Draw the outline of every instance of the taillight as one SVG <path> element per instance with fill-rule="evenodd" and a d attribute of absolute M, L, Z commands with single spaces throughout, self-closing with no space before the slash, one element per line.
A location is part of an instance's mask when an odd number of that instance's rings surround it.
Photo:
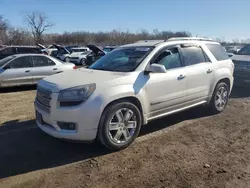
<path fill-rule="evenodd" d="M 75 67 L 74 65 L 73 69 L 77 69 L 76 65 Z"/>

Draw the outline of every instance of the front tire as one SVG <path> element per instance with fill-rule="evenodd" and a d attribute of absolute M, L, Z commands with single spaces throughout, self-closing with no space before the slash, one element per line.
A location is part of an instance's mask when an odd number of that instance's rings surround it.
<path fill-rule="evenodd" d="M 86 66 L 86 59 L 82 58 L 84 59 L 80 59 L 82 60 L 80 61 L 82 66 Z"/>
<path fill-rule="evenodd" d="M 210 109 L 213 113 L 219 113 L 223 112 L 227 105 L 229 96 L 229 86 L 224 82 L 219 82 L 215 88 L 212 98 L 209 105 Z"/>
<path fill-rule="evenodd" d="M 66 57 L 65 59 L 65 63 L 66 61 L 68 64 L 69 60 L 69 57 Z"/>
<path fill-rule="evenodd" d="M 98 133 L 98 137 L 101 143 L 108 148 L 112 150 L 119 150 L 123 149 L 127 147 L 135 140 L 139 133 L 141 128 L 142 120 L 141 114 L 138 108 L 133 104 L 129 102 L 119 102 L 111 105 L 106 108 L 103 113 L 100 121 Z"/>

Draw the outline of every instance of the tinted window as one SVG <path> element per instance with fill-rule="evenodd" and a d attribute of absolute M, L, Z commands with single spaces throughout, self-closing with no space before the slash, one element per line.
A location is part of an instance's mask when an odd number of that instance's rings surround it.
<path fill-rule="evenodd" d="M 188 66 L 198 64 L 203 62 L 207 62 L 206 61 L 203 50 L 199 47 L 193 46 L 189 46 L 191 47 L 184 47 L 182 48 L 183 58 L 184 56 L 185 65 Z"/>
<path fill-rule="evenodd" d="M 19 53 L 34 53 L 38 51 L 34 48 L 23 47 L 19 47 L 18 50 Z"/>
<path fill-rule="evenodd" d="M 13 47 L 8 47 L 3 49 L 0 51 L 0 53 L 3 55 L 12 55 L 15 51 Z"/>
<path fill-rule="evenodd" d="M 206 45 L 211 52 L 217 60 L 218 61 L 226 60 L 230 58 L 229 57 L 224 48 L 219 44 L 206 44 Z"/>
<path fill-rule="evenodd" d="M 46 57 L 42 56 L 33 56 L 33 60 L 34 64 L 35 67 L 50 66 L 52 66 L 56 64 L 50 59 Z"/>
<path fill-rule="evenodd" d="M 10 62 L 9 67 L 12 68 L 25 68 L 32 67 L 32 63 L 30 57 L 26 56 L 22 57 L 19 57 Z"/>
<path fill-rule="evenodd" d="M 180 56 L 177 48 L 174 48 L 166 50 L 162 52 L 161 52 L 154 62 L 154 63 L 164 65 L 166 69 L 169 69 L 178 68 L 182 66 L 181 63 Z"/>

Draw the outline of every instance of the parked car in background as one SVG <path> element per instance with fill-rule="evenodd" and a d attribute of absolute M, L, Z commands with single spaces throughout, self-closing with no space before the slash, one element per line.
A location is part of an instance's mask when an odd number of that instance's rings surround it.
<path fill-rule="evenodd" d="M 250 44 L 247 44 L 235 55 L 231 57 L 235 65 L 235 69 L 234 74 L 235 82 L 233 83 L 237 86 L 242 86 L 247 87 L 245 86 L 250 86 Z"/>
<path fill-rule="evenodd" d="M 20 54 L 16 55 L 12 55 L 0 60 L 0 87 L 17 86 L 22 85 L 26 85 L 35 84 L 41 79 L 47 76 L 59 73 L 66 71 L 75 69 L 75 65 L 71 63 L 65 63 L 53 57 L 41 54 Z"/>
<path fill-rule="evenodd" d="M 102 57 L 108 53 L 104 51 L 99 47 L 95 45 L 87 45 L 87 47 L 93 52 L 87 55 L 87 57 L 86 61 L 85 61 L 87 66 L 89 66 L 93 64 L 95 62 Z"/>
<path fill-rule="evenodd" d="M 69 62 L 70 59 L 69 59 L 72 53 L 79 53 L 87 51 L 88 51 L 90 50 L 86 47 L 66 47 L 58 45 L 55 45 L 54 43 L 55 48 L 59 49 L 58 50 L 57 54 L 57 58 L 63 61 L 68 62 Z"/>
<path fill-rule="evenodd" d="M 119 46 L 104 46 L 102 50 L 107 53 L 111 52 L 113 50 Z"/>
<path fill-rule="evenodd" d="M 69 58 L 69 62 L 74 63 L 76 65 L 81 65 L 86 66 L 86 64 L 87 56 L 91 54 L 92 53 L 94 53 L 90 50 L 88 51 L 87 51 L 79 53 L 72 53 Z"/>
<path fill-rule="evenodd" d="M 35 102 L 36 120 L 38 127 L 51 136 L 64 139 L 90 141 L 97 139 L 104 145 L 109 148 L 115 150 L 123 149 L 131 144 L 139 134 L 141 126 L 155 119 L 201 105 L 207 105 L 212 112 L 219 113 L 223 111 L 226 107 L 233 84 L 233 75 L 234 65 L 232 61 L 219 43 L 211 41 L 207 39 L 183 38 L 177 38 L 168 41 L 154 42 L 149 41 L 122 46 L 112 51 L 98 60 L 88 68 L 81 68 L 73 72 L 69 71 L 61 74 L 47 77 L 38 83 L 37 96 Z"/>
<path fill-rule="evenodd" d="M 228 52 L 229 57 L 231 57 L 239 52 L 242 47 L 240 46 L 227 46 L 225 47 L 227 54 Z"/>
<path fill-rule="evenodd" d="M 41 47 L 35 46 L 4 46 L 4 47 L 0 49 L 0 59 L 2 59 L 11 55 L 20 54 L 34 53 L 38 54 L 42 54 L 42 52 L 40 48 Z"/>
<path fill-rule="evenodd" d="M 58 49 L 53 46 L 55 45 L 50 45 L 47 47 L 46 47 L 41 44 L 36 44 L 42 49 L 40 50 L 44 53 L 42 54 L 49 55 L 55 57 L 57 56 Z"/>

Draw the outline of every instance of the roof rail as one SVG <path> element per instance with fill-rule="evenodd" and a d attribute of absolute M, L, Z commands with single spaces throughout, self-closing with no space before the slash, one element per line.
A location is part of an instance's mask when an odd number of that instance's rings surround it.
<path fill-rule="evenodd" d="M 157 43 L 164 42 L 164 40 L 138 40 L 140 41 L 136 41 L 135 43 L 139 43 L 148 42 L 153 42 Z"/>
<path fill-rule="evenodd" d="M 206 41 L 214 41 L 210 38 L 200 37 L 173 37 L 175 38 L 170 38 L 167 40 L 165 41 L 169 41 L 182 40 L 191 40 Z"/>

